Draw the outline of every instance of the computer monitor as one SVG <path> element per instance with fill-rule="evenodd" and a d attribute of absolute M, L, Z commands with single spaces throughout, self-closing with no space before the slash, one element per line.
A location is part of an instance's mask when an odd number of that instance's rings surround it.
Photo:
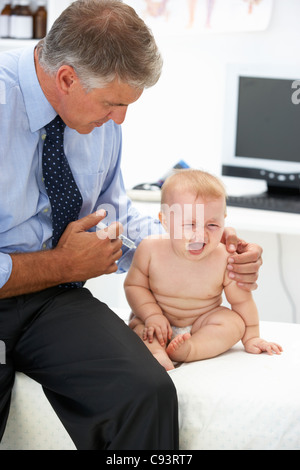
<path fill-rule="evenodd" d="M 300 193 L 300 67 L 286 67 L 242 65 L 229 65 L 227 69 L 225 96 L 224 132 L 222 163 L 222 174 L 242 178 L 265 179 L 269 192 Z"/>

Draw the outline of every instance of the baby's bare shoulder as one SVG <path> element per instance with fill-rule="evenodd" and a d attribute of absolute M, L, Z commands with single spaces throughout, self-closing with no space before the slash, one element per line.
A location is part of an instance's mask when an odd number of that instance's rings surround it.
<path fill-rule="evenodd" d="M 156 234 L 148 236 L 141 241 L 140 245 L 145 246 L 147 245 L 148 247 L 155 246 L 159 245 L 166 240 L 170 239 L 169 238 L 168 234 Z"/>
<path fill-rule="evenodd" d="M 220 257 L 220 259 L 224 259 L 224 260 L 228 258 L 229 257 L 229 253 L 227 252 L 226 247 L 223 243 L 219 243 L 215 251 L 216 256 Z"/>
<path fill-rule="evenodd" d="M 165 239 L 167 239 L 164 234 L 154 234 L 156 235 L 152 235 L 148 236 L 141 241 L 138 246 L 137 249 L 138 252 L 147 251 L 154 249 L 159 247 Z"/>
<path fill-rule="evenodd" d="M 148 236 L 144 239 L 143 240 L 143 241 L 148 240 L 159 240 L 170 239 L 169 234 L 165 233 L 163 234 L 153 234 Z"/>

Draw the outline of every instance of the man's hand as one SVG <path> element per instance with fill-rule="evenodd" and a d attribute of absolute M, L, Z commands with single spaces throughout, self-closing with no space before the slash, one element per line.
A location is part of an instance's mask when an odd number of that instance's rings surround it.
<path fill-rule="evenodd" d="M 36 252 L 11 254 L 12 262 L 12 271 L 10 277 L 6 283 L 0 290 L 0 298 L 6 298 L 23 294 L 35 292 L 64 283 L 82 281 L 105 274 L 109 274 L 117 270 L 116 262 L 122 255 L 122 241 L 118 237 L 122 229 L 121 224 L 117 223 L 112 228 L 108 227 L 108 236 L 103 239 L 99 238 L 97 232 L 89 232 L 88 230 L 96 225 L 106 216 L 106 212 L 99 211 L 69 224 L 62 235 L 57 246 L 53 249 Z"/>
<path fill-rule="evenodd" d="M 122 225 L 118 223 L 114 224 L 113 230 L 107 227 L 108 236 L 101 236 L 96 232 L 89 232 L 88 230 L 97 225 L 106 215 L 105 211 L 99 211 L 69 224 L 61 237 L 55 250 L 62 256 L 66 263 L 64 271 L 63 277 L 67 276 L 70 279 L 66 282 L 84 280 L 99 276 L 103 274 L 109 274 L 115 272 L 117 269 L 116 261 L 122 256 L 122 241 L 117 237 L 122 231 Z M 110 232 L 112 232 L 115 238 L 110 237 Z"/>
<path fill-rule="evenodd" d="M 249 291 L 255 290 L 257 287 L 258 272 L 262 264 L 262 248 L 255 244 L 248 243 L 238 238 L 233 228 L 225 228 L 222 241 L 226 246 L 227 251 L 231 254 L 228 259 L 228 264 L 227 268 L 229 272 L 229 277 L 235 280 L 240 288 Z"/>

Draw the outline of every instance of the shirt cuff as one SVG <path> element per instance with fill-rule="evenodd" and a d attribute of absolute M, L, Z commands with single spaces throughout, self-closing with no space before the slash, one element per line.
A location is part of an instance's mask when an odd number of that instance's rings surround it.
<path fill-rule="evenodd" d="M 10 255 L 2 253 L 0 253 L 0 287 L 1 289 L 8 280 L 11 274 L 12 270 L 12 259 Z"/>

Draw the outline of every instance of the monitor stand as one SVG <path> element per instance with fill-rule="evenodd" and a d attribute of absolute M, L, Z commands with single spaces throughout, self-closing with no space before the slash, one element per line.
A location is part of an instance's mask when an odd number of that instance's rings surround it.
<path fill-rule="evenodd" d="M 300 187 L 289 187 L 282 185 L 278 185 L 267 182 L 267 188 L 268 188 L 266 193 L 270 196 L 275 197 L 279 197 L 283 198 L 287 197 L 300 197 Z"/>

